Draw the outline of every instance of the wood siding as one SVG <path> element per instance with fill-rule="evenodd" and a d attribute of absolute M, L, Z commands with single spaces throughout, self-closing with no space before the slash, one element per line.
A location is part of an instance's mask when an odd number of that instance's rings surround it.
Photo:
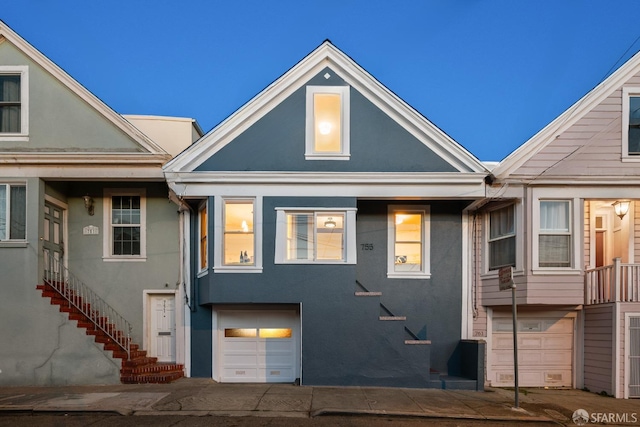
<path fill-rule="evenodd" d="M 521 176 L 535 177 L 548 176 L 566 177 L 597 176 L 613 176 L 638 175 L 640 167 L 639 163 L 625 163 L 621 161 L 622 151 L 622 88 L 619 88 L 608 97 L 581 118 L 574 124 L 556 136 L 554 140 L 535 154 L 512 174 L 512 177 Z M 636 75 L 627 82 L 624 86 L 640 86 L 640 75 Z"/>
<path fill-rule="evenodd" d="M 595 306 L 586 306 L 584 311 L 584 386 L 589 390 L 596 393 L 605 392 L 609 394 L 613 394 L 612 383 L 613 361 L 612 356 L 612 351 L 615 341 L 613 334 L 613 318 L 614 308 L 613 304 L 606 304 Z"/>

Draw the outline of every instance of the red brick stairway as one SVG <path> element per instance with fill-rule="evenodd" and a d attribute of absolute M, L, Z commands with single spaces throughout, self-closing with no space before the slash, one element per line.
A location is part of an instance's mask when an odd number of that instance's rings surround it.
<path fill-rule="evenodd" d="M 112 357 L 121 359 L 120 379 L 123 384 L 156 383 L 168 383 L 184 376 L 183 364 L 159 363 L 156 357 L 148 357 L 146 350 L 139 350 L 139 345 L 131 342 L 129 338 L 124 336 L 125 332 L 117 330 L 114 324 L 107 321 L 100 322 L 103 328 L 110 332 L 110 336 L 96 324 L 95 320 L 84 313 L 92 311 L 89 303 L 84 302 L 82 298 L 68 291 L 62 293 L 58 289 L 65 289 L 58 284 L 57 289 L 45 280 L 44 284 L 36 286 L 42 293 L 43 297 L 50 297 L 52 305 L 58 305 L 60 312 L 68 312 L 69 320 L 77 320 L 77 327 L 86 329 L 86 334 L 94 337 L 95 342 L 103 344 L 104 351 L 112 351 Z M 128 345 L 128 351 L 122 346 L 122 341 Z M 118 337 L 118 342 L 111 337 Z"/>

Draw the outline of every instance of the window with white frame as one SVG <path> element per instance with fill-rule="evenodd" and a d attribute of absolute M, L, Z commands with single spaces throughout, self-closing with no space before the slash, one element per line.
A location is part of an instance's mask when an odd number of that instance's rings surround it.
<path fill-rule="evenodd" d="M 493 210 L 489 212 L 488 254 L 489 270 L 495 270 L 504 267 L 511 266 L 516 267 L 516 242 L 515 219 L 515 205 L 510 205 Z"/>
<path fill-rule="evenodd" d="M 388 211 L 388 271 L 387 276 L 391 278 L 411 278 L 422 279 L 430 277 L 430 207 L 425 205 L 409 205 L 407 206 L 389 206 Z"/>
<path fill-rule="evenodd" d="M 305 157 L 309 160 L 349 160 L 350 144 L 349 140 L 350 130 L 350 94 L 348 86 L 307 86 L 306 91 L 306 142 Z"/>
<path fill-rule="evenodd" d="M 569 200 L 541 200 L 539 205 L 540 209 L 540 218 L 538 234 L 538 263 L 539 267 L 571 267 L 572 245 L 571 204 Z"/>
<path fill-rule="evenodd" d="M 0 241 L 22 240 L 26 240 L 26 185 L 22 184 L 0 184 Z"/>
<path fill-rule="evenodd" d="M 321 264 L 327 264 L 342 263 L 351 264 L 355 263 L 355 208 L 277 208 L 276 243 L 276 263 Z"/>
<path fill-rule="evenodd" d="M 9 138 L 23 140 L 28 134 L 28 67 L 24 66 L 0 66 L 0 139 L 5 139 Z"/>
<path fill-rule="evenodd" d="M 200 205 L 198 213 L 198 221 L 199 227 L 198 231 L 199 235 L 199 267 L 200 271 L 206 270 L 208 265 L 208 219 L 207 200 Z"/>
<path fill-rule="evenodd" d="M 105 245 L 104 258 L 114 260 L 143 260 L 146 256 L 146 198 L 144 189 L 128 189 L 126 190 L 106 190 L 104 202 L 105 218 Z"/>
<path fill-rule="evenodd" d="M 217 250 L 214 251 L 214 272 L 240 272 L 259 273 L 262 269 L 262 226 L 261 222 L 262 214 L 262 199 L 258 197 L 252 198 L 221 197 L 216 199 L 214 222 L 217 230 L 214 234 L 214 244 Z"/>
<path fill-rule="evenodd" d="M 635 161 L 640 161 L 640 86 L 633 88 L 623 88 L 622 104 L 622 155 L 623 159 Z"/>

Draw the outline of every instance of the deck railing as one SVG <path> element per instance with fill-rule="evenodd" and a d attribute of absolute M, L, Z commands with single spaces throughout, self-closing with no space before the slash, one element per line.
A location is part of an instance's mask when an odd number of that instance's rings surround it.
<path fill-rule="evenodd" d="M 76 277 L 55 257 L 45 251 L 45 260 L 44 279 L 45 283 L 53 288 L 60 296 L 64 298 L 70 307 L 72 306 L 79 311 L 97 328 L 103 332 L 127 353 L 127 358 L 130 354 L 130 336 L 132 329 L 132 325 L 91 289 Z"/>
<path fill-rule="evenodd" d="M 585 304 L 598 304 L 614 302 L 640 302 L 640 264 L 632 264 L 622 263 L 620 258 L 615 258 L 613 264 L 592 269 L 585 269 Z"/>

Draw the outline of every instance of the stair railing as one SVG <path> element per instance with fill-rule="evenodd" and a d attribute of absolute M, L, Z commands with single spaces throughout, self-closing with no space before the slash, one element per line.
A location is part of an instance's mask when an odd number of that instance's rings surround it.
<path fill-rule="evenodd" d="M 45 250 L 44 259 L 45 264 L 44 273 L 44 281 L 69 303 L 69 307 L 73 307 L 83 314 L 98 329 L 104 333 L 127 354 L 129 360 L 132 325 L 84 283 L 78 279 L 57 259 L 52 254 Z"/>

